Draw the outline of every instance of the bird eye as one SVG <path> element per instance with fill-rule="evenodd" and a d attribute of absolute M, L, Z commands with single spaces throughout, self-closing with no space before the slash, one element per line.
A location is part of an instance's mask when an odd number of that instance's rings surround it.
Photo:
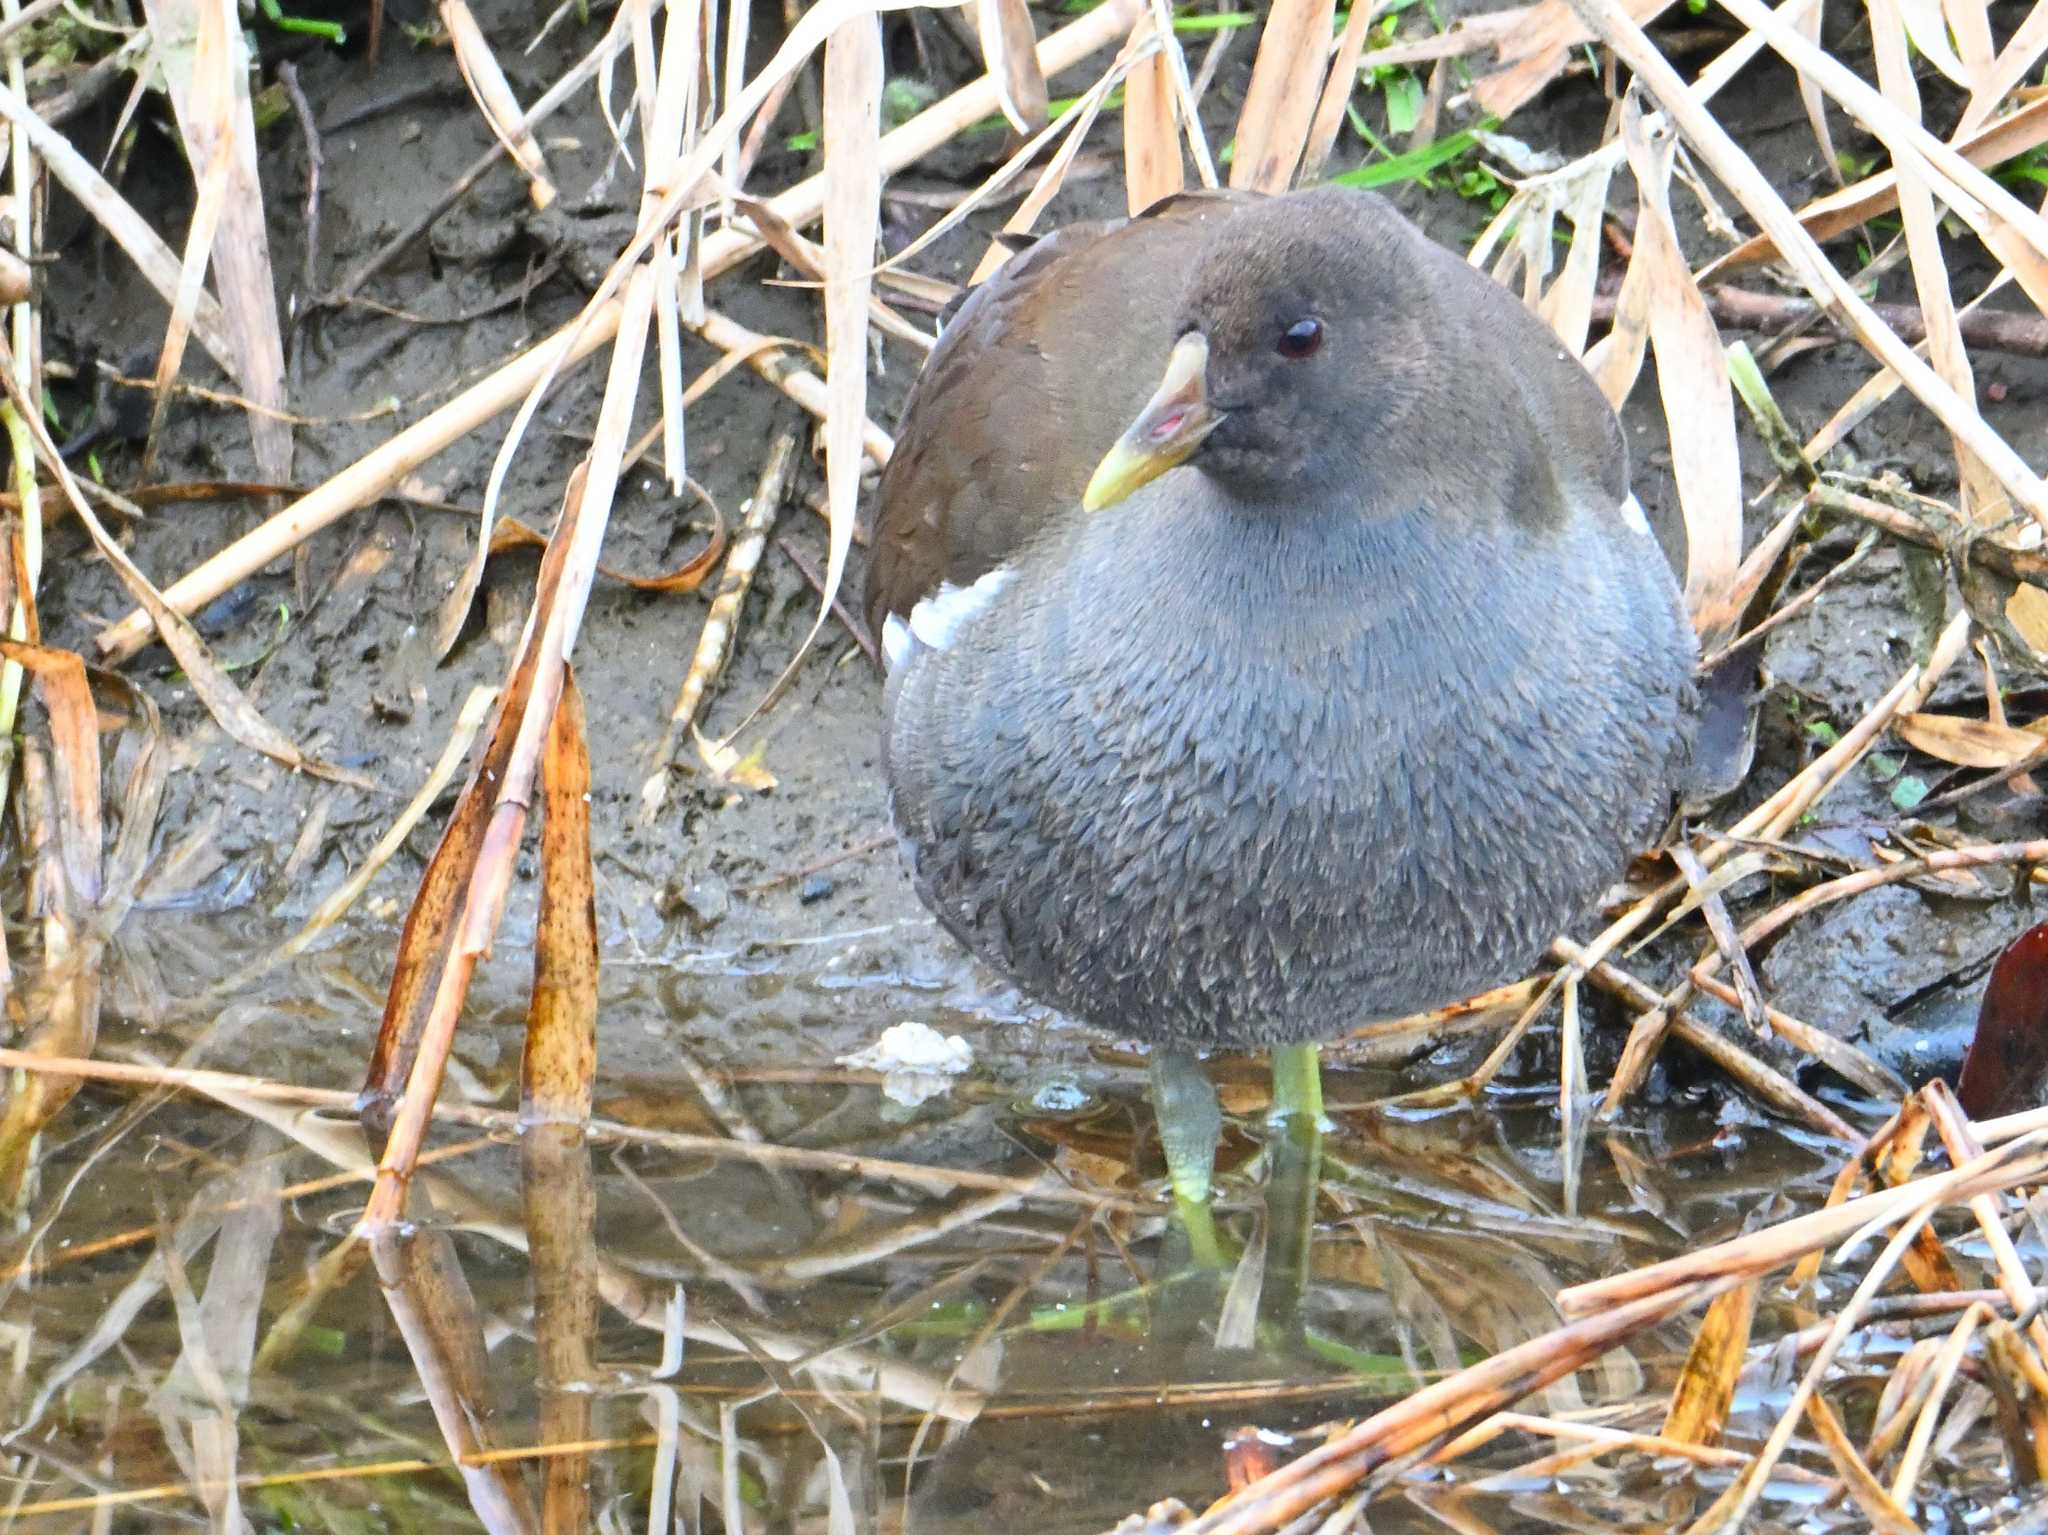
<path fill-rule="evenodd" d="M 1320 321 L 1313 318 L 1305 318 L 1294 323 L 1284 331 L 1276 345 L 1276 350 L 1283 356 L 1293 361 L 1311 357 L 1319 348 L 1323 338 L 1323 327 Z"/>

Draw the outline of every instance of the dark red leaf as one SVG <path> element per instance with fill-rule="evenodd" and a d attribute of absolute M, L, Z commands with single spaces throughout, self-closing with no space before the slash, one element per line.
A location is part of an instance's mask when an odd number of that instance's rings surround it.
<path fill-rule="evenodd" d="M 1993 967 L 1980 1008 L 1977 1028 L 1964 1062 L 1957 1088 L 1958 1101 L 1973 1119 L 1984 1119 L 2048 1104 L 2048 922 L 2031 927 L 2004 950 Z"/>

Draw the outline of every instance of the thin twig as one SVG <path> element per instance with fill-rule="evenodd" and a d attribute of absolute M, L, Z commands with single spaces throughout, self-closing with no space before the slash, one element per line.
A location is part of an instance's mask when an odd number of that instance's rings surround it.
<path fill-rule="evenodd" d="M 882 660 L 876 644 L 865 623 L 847 607 L 840 593 L 834 592 L 832 604 L 833 614 L 878 671 L 882 670 Z M 777 533 L 773 541 L 776 547 L 797 569 L 814 591 L 822 594 L 824 590 L 823 578 L 810 558 L 784 534 Z"/>
<path fill-rule="evenodd" d="M 300 128 L 308 159 L 304 249 L 303 284 L 305 295 L 309 298 L 318 291 L 316 267 L 320 221 L 320 191 L 324 157 L 319 131 L 311 109 L 302 91 L 294 65 L 288 60 L 278 64 L 278 75 L 291 103 Z"/>
<path fill-rule="evenodd" d="M 667 798 L 668 775 L 681 732 L 693 727 L 709 691 L 729 659 L 736 638 L 738 618 L 785 495 L 796 449 L 796 434 L 784 430 L 772 445 L 754 493 L 743 510 L 741 524 L 732 542 L 717 591 L 709 606 L 702 630 L 652 762 L 652 774 L 642 786 L 642 821 L 654 820 Z"/>
<path fill-rule="evenodd" d="M 1922 546 L 1940 550 L 1959 549 L 1966 558 L 1974 560 L 2016 581 L 2048 582 L 2048 556 L 2035 549 L 2017 548 L 1989 537 L 1968 536 L 1959 519 L 1954 537 L 1899 507 L 1822 482 L 1807 494 L 1808 505 L 1823 511 L 1856 519 L 1880 530 Z"/>
<path fill-rule="evenodd" d="M 769 876 L 753 883 L 734 887 L 734 894 L 752 895 L 802 880 L 844 862 L 866 856 L 894 844 L 897 839 L 893 833 L 885 833 L 868 839 L 802 866 Z"/>
<path fill-rule="evenodd" d="M 1832 313 L 1808 298 L 1771 294 L 1724 284 L 1702 290 L 1711 314 L 1721 328 L 1742 331 L 1776 331 L 1789 326 L 1833 323 L 1844 342 L 1854 342 Z M 1976 350 L 2031 357 L 2048 356 L 2048 320 L 2037 314 L 1979 308 L 1958 315 L 1963 341 Z M 1917 344 L 1926 338 L 1925 318 L 1918 306 L 1898 303 L 1871 303 L 1870 310 L 1908 344 Z M 1601 325 L 1613 322 L 1619 294 L 1601 291 L 1592 298 L 1592 319 Z"/>

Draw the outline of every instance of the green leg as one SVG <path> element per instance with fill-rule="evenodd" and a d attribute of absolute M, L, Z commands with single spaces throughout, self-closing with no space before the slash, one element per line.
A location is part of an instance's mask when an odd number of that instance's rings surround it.
<path fill-rule="evenodd" d="M 1271 1053 L 1273 1084 L 1272 1118 L 1278 1122 L 1288 1122 L 1300 1117 L 1319 1128 L 1325 1128 L 1318 1045 L 1276 1046 Z"/>
<path fill-rule="evenodd" d="M 1221 1262 L 1221 1251 L 1209 1203 L 1215 1154 L 1221 1131 L 1221 1114 L 1215 1090 L 1192 1053 L 1161 1047 L 1152 1056 L 1151 1083 L 1160 1136 L 1177 1208 L 1197 1262 L 1209 1267 Z"/>
<path fill-rule="evenodd" d="M 1324 1128 L 1317 1051 L 1314 1045 L 1276 1048 L 1273 1053 L 1274 1094 L 1273 1127 L 1266 1150 L 1269 1171 L 1266 1192 L 1269 1237 L 1264 1292 L 1263 1319 L 1288 1338 L 1298 1340 L 1301 1332 L 1301 1303 L 1309 1272 L 1320 1172 L 1321 1142 Z"/>

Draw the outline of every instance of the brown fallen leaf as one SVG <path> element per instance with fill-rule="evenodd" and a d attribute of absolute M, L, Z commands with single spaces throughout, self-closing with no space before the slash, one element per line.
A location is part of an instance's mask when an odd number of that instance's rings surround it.
<path fill-rule="evenodd" d="M 1718 1443 L 1746 1357 L 1757 1296 L 1757 1285 L 1753 1280 L 1719 1297 L 1708 1309 L 1687 1356 L 1661 1430 L 1663 1437 L 1696 1444 L 1711 1445 Z"/>
<path fill-rule="evenodd" d="M 1574 50 L 1590 40 L 1591 34 L 1565 0 L 1545 0 L 1522 11 L 1517 24 L 1501 33 L 1496 51 L 1507 66 L 1476 81 L 1472 92 L 1473 102 L 1484 112 L 1504 119 L 1529 101 L 1561 73 Z M 1626 9 L 1638 24 L 1645 25 L 1668 8 L 1672 0 L 1626 0 Z"/>
<path fill-rule="evenodd" d="M 1805 205 L 1796 213 L 1799 221 L 1817 242 L 1845 233 L 1894 208 L 1897 203 L 1897 176 L 1888 168 Z M 2048 96 L 2043 96 L 1955 141 L 1953 148 L 1973 165 L 1983 168 L 2009 161 L 2048 140 Z M 1727 268 L 1777 260 L 1780 254 L 1770 237 L 1762 234 L 1729 251 L 1701 272 L 1702 280 Z"/>
<path fill-rule="evenodd" d="M 1732 386 L 1718 331 L 1679 243 L 1668 197 L 1676 139 L 1668 131 L 1652 135 L 1639 97 L 1632 94 L 1623 107 L 1623 136 L 1641 200 L 1635 247 L 1623 285 L 1622 305 L 1644 316 L 1649 344 L 1656 357 L 1659 392 L 1670 433 L 1674 474 L 1687 535 L 1686 604 L 1707 648 L 1727 637 L 1741 616 L 1727 601 L 1740 563 L 1743 501 Z M 1634 379 L 1632 371 L 1610 347 L 1591 366 L 1611 402 Z"/>
<path fill-rule="evenodd" d="M 1353 5 L 1350 11 L 1329 68 L 1307 139 L 1298 180 L 1303 186 L 1320 180 L 1357 83 L 1359 61 L 1379 8 L 1371 5 Z"/>
<path fill-rule="evenodd" d="M 1968 717 L 1918 712 L 1900 716 L 1895 722 L 1896 732 L 1909 746 L 1939 760 L 1961 767 L 1994 770 L 2006 768 L 2039 752 L 2048 737 L 2048 729 L 2016 727 Z"/>
<path fill-rule="evenodd" d="M 49 721 L 59 857 L 70 900 L 83 909 L 96 905 L 101 894 L 103 827 L 99 722 L 82 658 L 72 652 L 0 638 L 0 654 L 26 669 L 34 678 Z"/>
<path fill-rule="evenodd" d="M 695 591 L 702 585 L 724 552 L 728 536 L 723 515 L 714 507 L 716 525 L 707 546 L 673 571 L 653 576 L 636 576 L 602 563 L 597 566 L 599 574 L 612 581 L 643 591 L 675 594 Z M 503 517 L 493 526 L 489 552 L 496 554 L 519 548 L 546 548 L 547 537 L 515 517 Z"/>
<path fill-rule="evenodd" d="M 590 770 L 583 705 L 572 669 L 565 669 L 562 694 L 552 720 L 542 762 L 541 898 L 535 937 L 535 974 L 522 1067 L 522 1121 L 584 1125 L 589 1120 L 595 1071 L 599 954 L 590 832 Z"/>
<path fill-rule="evenodd" d="M 1036 34 L 1025 0 L 978 0 L 976 7 L 979 33 L 989 77 L 996 83 L 1001 110 L 1017 133 L 1029 134 L 1044 126 L 1049 117 L 1049 92 L 1036 55 Z"/>
<path fill-rule="evenodd" d="M 287 411 L 283 348 L 264 213 L 246 40 L 231 11 L 192 0 L 145 0 L 144 12 L 156 44 L 151 57 L 164 82 L 199 187 L 171 319 L 159 358 L 157 410 L 150 427 L 151 446 L 198 307 L 208 302 L 203 286 L 205 268 L 212 265 L 220 293 L 220 310 L 234 359 L 230 368 L 248 397 L 247 416 L 256 460 L 264 477 L 281 483 L 291 479 L 294 445 Z"/>
<path fill-rule="evenodd" d="M 2048 1101 L 2048 922 L 2028 928 L 2002 952 L 1992 968 L 1980 1007 L 1977 1026 L 1958 1078 L 1956 1094 L 1965 1112 L 1975 1121 L 2026 1110 Z"/>

